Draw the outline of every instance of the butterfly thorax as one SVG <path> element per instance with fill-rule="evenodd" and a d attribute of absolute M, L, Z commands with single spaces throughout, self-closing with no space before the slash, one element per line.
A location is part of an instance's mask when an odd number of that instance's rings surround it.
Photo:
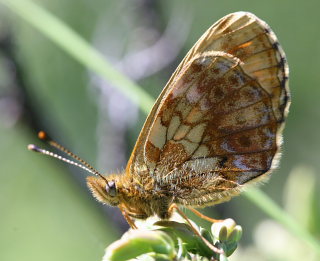
<path fill-rule="evenodd" d="M 171 215 L 169 212 L 169 208 L 173 201 L 173 196 L 165 192 L 165 190 L 155 190 L 153 184 L 149 184 L 145 186 L 132 179 L 129 175 L 119 174 L 106 176 L 105 180 L 99 177 L 95 177 L 91 176 L 87 178 L 87 184 L 95 198 L 99 201 L 105 204 L 118 207 L 129 216 L 140 219 L 145 219 L 156 214 L 160 219 L 168 219 Z M 115 188 L 115 193 L 110 193 L 106 180 L 114 184 Z"/>

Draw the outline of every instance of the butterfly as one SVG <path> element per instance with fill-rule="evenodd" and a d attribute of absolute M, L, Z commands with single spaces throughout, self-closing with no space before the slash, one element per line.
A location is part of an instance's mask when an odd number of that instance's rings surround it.
<path fill-rule="evenodd" d="M 251 13 L 245 12 L 237 12 L 225 16 L 210 27 L 189 51 L 171 77 L 155 103 L 143 127 L 124 172 L 119 174 L 102 175 L 89 165 L 54 141 L 48 140 L 52 145 L 67 153 L 79 161 L 95 175 L 87 177 L 87 184 L 95 198 L 105 204 L 119 207 L 130 226 L 135 227 L 133 219 L 144 219 L 155 215 L 162 219 L 169 219 L 174 209 L 172 206 L 183 206 L 192 209 L 210 206 L 226 201 L 240 193 L 246 185 L 266 179 L 277 165 L 280 155 L 280 148 L 282 141 L 282 133 L 290 102 L 288 79 L 289 70 L 285 55 L 274 33 L 266 23 Z M 30 149 L 39 150 L 33 144 Z"/>
<path fill-rule="evenodd" d="M 103 178 L 91 176 L 87 178 L 87 183 L 93 194 L 99 201 L 114 206 L 118 206 L 127 218 L 145 219 L 154 215 L 162 219 L 169 219 L 172 213 L 170 208 L 173 204 L 194 208 L 202 208 L 223 202 L 240 193 L 246 184 L 256 182 L 266 178 L 276 166 L 280 155 L 279 151 L 282 140 L 281 136 L 284 122 L 289 109 L 288 65 L 283 51 L 275 35 L 268 25 L 250 12 L 237 12 L 225 16 L 209 28 L 189 51 L 169 80 L 154 105 L 142 129 L 124 173 L 108 175 Z"/>

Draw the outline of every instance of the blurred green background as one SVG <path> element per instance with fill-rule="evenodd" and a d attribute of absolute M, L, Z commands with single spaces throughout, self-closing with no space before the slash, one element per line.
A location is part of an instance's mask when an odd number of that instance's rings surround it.
<path fill-rule="evenodd" d="M 138 107 L 111 85 L 84 67 L 5 6 L 0 0 L 0 169 L 1 173 L 0 192 L 0 260 L 101 260 L 105 247 L 120 236 L 128 228 L 118 209 L 101 206 L 91 196 L 85 185 L 85 173 L 81 170 L 66 166 L 61 162 L 27 151 L 26 144 L 33 143 L 47 147 L 36 139 L 37 131 L 44 129 L 55 139 L 104 172 L 118 172 L 124 168 L 146 116 Z M 117 68 L 139 84 L 151 95 L 156 98 L 174 70 L 188 50 L 209 26 L 226 14 L 237 11 L 250 11 L 268 23 L 277 35 L 289 61 L 292 104 L 284 133 L 283 155 L 280 167 L 262 189 L 315 237 L 320 239 L 320 193 L 315 189 L 319 186 L 320 152 L 320 111 L 318 107 L 320 94 L 318 69 L 320 64 L 319 2 L 314 0 L 305 1 L 289 0 L 250 1 L 238 0 L 221 1 L 163 0 L 91 0 L 43 0 L 34 1 L 66 23 L 96 48 Z M 312 249 L 270 218 L 255 205 L 242 196 L 220 206 L 204 210 L 206 214 L 216 218 L 232 218 L 244 228 L 244 235 L 240 247 L 229 260 L 320 260 Z"/>

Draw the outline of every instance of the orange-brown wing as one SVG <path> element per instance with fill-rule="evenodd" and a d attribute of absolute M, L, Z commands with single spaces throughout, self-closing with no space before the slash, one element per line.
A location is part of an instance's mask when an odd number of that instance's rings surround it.
<path fill-rule="evenodd" d="M 258 177 L 271 168 L 280 145 L 281 125 L 287 112 L 288 98 L 288 88 L 287 84 L 288 70 L 284 54 L 274 34 L 266 24 L 250 13 L 239 12 L 226 16 L 216 23 L 206 32 L 189 52 L 169 81 L 152 110 L 139 137 L 127 168 L 127 173 L 143 185 L 151 184 L 163 187 L 168 186 L 169 190 L 176 191 L 176 196 L 189 194 L 185 199 L 184 205 L 192 197 L 201 205 L 214 199 L 205 195 L 234 188 Z M 194 200 L 191 205 L 197 205 Z"/>

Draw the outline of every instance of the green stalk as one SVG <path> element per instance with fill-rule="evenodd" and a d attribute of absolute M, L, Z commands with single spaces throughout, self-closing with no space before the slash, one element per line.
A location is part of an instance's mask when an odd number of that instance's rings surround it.
<path fill-rule="evenodd" d="M 318 240 L 311 235 L 308 231 L 289 215 L 278 206 L 273 200 L 260 190 L 256 188 L 251 188 L 251 189 L 243 193 L 250 201 L 257 205 L 257 206 L 271 217 L 276 220 L 289 230 L 293 234 L 307 243 L 311 247 L 320 255 L 320 244 Z"/>
<path fill-rule="evenodd" d="M 55 16 L 33 2 L 28 0 L 0 0 L 0 2 L 33 26 L 68 53 L 71 56 L 85 66 L 89 68 L 107 81 L 115 86 L 129 98 L 139 105 L 141 109 L 144 113 L 148 114 L 155 100 L 139 86 L 115 69 L 105 59 L 102 55 L 80 36 Z M 313 236 L 286 213 L 273 201 L 261 191 L 257 189 L 253 189 L 245 193 L 246 197 L 263 210 L 263 211 L 283 225 L 290 231 L 306 242 L 310 246 L 320 255 L 320 243 Z"/>
<path fill-rule="evenodd" d="M 100 76 L 105 80 L 115 86 L 128 97 L 133 100 L 137 104 L 139 104 L 141 109 L 146 113 L 148 113 L 154 102 L 153 98 L 139 86 L 129 79 L 107 62 L 105 58 L 85 40 L 74 31 L 55 16 L 44 9 L 42 7 L 31 1 L 25 0 L 0 0 L 0 2 L 7 6 L 12 11 L 28 22 L 62 49 L 71 56 L 86 67 L 89 68 Z"/>

